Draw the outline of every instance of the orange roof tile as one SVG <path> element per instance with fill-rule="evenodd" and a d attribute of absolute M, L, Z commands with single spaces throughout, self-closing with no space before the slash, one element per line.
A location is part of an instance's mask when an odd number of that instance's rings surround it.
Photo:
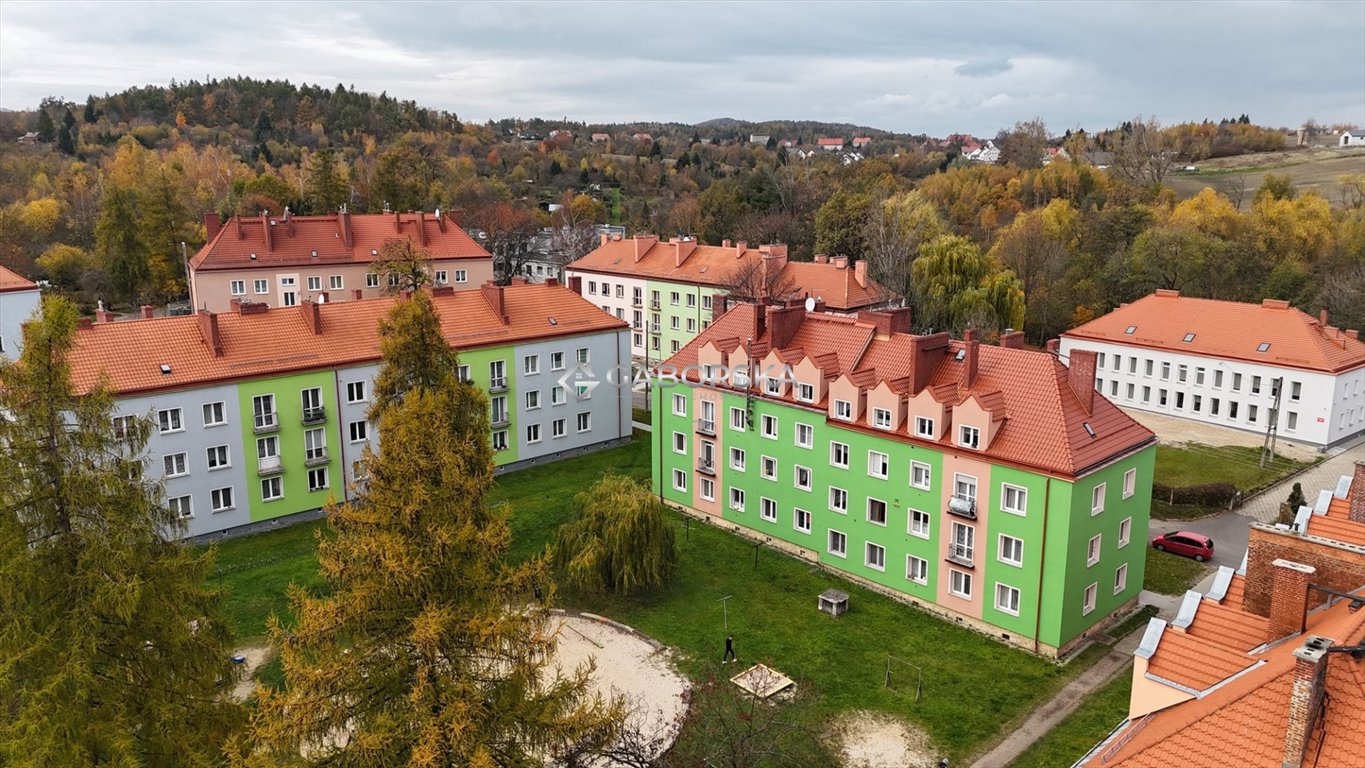
<path fill-rule="evenodd" d="M 16 291 L 35 290 L 38 286 L 33 282 L 0 265 L 0 292 L 9 292 Z"/>
<path fill-rule="evenodd" d="M 224 353 L 216 357 L 206 344 L 200 326 L 211 316 L 207 314 L 97 324 L 78 330 L 71 359 L 73 385 L 79 391 L 88 391 L 103 374 L 116 393 L 129 394 L 202 385 L 214 382 L 357 364 L 379 360 L 378 322 L 399 298 L 383 298 L 273 309 L 254 314 L 227 313 L 215 315 Z M 468 349 L 623 328 L 627 324 L 605 313 L 567 288 L 540 284 L 503 287 L 505 325 L 479 290 L 432 297 L 446 338 L 456 349 Z M 313 334 L 309 312 L 319 311 L 321 333 Z M 162 374 L 161 364 L 170 365 L 170 373 Z"/>
<path fill-rule="evenodd" d="M 950 405 L 960 404 L 972 393 L 985 397 L 995 407 L 1003 406 L 1007 415 L 984 453 L 993 459 L 1072 478 L 1117 456 L 1152 443 L 1154 434 L 1096 393 L 1092 411 L 1088 415 L 1069 383 L 1067 369 L 1049 353 L 979 344 L 977 374 L 970 390 L 962 387 L 964 363 L 954 359 L 963 342 L 951 342 L 931 365 L 924 388 Z M 858 384 L 870 388 L 880 381 L 915 380 L 911 335 L 899 333 L 878 337 L 875 327 L 852 318 L 824 313 L 806 314 L 788 347 L 800 347 L 813 361 L 826 354 L 838 354 L 840 369 Z M 733 337 L 754 339 L 754 350 L 771 342 L 770 327 L 758 333 L 759 306 L 742 303 L 720 318 L 662 365 L 680 368 L 697 365 L 697 353 L 708 340 Z M 889 434 L 880 430 L 877 434 L 912 443 L 936 445 L 942 449 L 957 450 L 948 434 L 938 444 L 900 432 Z M 1087 422 L 1095 434 L 1086 431 Z"/>
<path fill-rule="evenodd" d="M 1179 629 L 1168 628 L 1162 636 L 1156 652 L 1149 661 L 1148 673 L 1197 691 L 1204 691 L 1256 664 L 1256 659 L 1247 656 L 1245 651 L 1235 651 L 1222 646 L 1206 642 Z M 1201 605 L 1200 614 L 1205 609 Z"/>
<path fill-rule="evenodd" d="M 1240 610 L 1243 608 L 1246 580 L 1245 575 L 1237 574 L 1231 580 L 1227 591 L 1221 603 L 1223 606 Z"/>
<path fill-rule="evenodd" d="M 1200 604 L 1193 623 L 1186 629 L 1188 635 L 1244 654 L 1263 643 L 1269 623 L 1267 619 L 1241 610 L 1239 601 L 1236 606 L 1221 604 L 1210 599 L 1204 599 Z"/>
<path fill-rule="evenodd" d="M 1339 372 L 1365 366 L 1365 342 L 1349 337 L 1344 331 L 1324 328 L 1317 319 L 1285 303 L 1268 300 L 1261 305 L 1181 296 L 1176 291 L 1158 291 L 1062 334 L 1069 338 L 1097 340 L 1191 354 L 1327 372 Z M 1264 352 L 1257 351 L 1262 344 L 1268 344 Z M 1190 333 L 1194 337 L 1188 342 L 1183 341 Z"/>
<path fill-rule="evenodd" d="M 444 214 L 439 218 L 432 214 L 390 212 L 378 214 L 336 214 L 312 216 L 267 216 L 233 217 L 191 260 L 191 266 L 197 271 L 298 266 L 314 264 L 367 263 L 375 259 L 375 254 L 388 240 L 405 239 L 429 250 L 433 260 L 464 259 L 491 259 L 490 254 L 469 236 L 450 215 Z M 349 228 L 351 243 L 347 246 L 345 234 Z M 269 245 L 265 236 L 269 228 Z"/>

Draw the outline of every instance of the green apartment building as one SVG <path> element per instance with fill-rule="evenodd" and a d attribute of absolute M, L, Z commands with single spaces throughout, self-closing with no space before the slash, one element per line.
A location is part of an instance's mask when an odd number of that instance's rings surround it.
<path fill-rule="evenodd" d="M 998 347 L 946 335 L 911 336 L 908 310 L 872 311 L 853 317 L 807 312 L 803 306 L 767 307 L 743 304 L 722 316 L 658 370 L 687 382 L 654 388 L 653 489 L 666 503 L 842 573 L 849 578 L 1005 641 L 1047 656 L 1063 654 L 1137 599 L 1143 575 L 1156 437 L 1094 391 L 1094 355 L 1080 354 L 1067 369 L 1052 354 L 1022 349 L 1022 333 L 1006 334 Z"/>

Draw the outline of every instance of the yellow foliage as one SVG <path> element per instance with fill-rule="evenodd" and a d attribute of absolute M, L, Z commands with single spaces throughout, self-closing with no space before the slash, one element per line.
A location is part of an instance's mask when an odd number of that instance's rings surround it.
<path fill-rule="evenodd" d="M 1245 222 L 1241 214 L 1227 198 L 1207 186 L 1200 193 L 1176 205 L 1170 216 L 1170 223 L 1178 227 L 1193 229 L 1205 234 L 1229 241 L 1237 239 L 1244 230 Z"/>
<path fill-rule="evenodd" d="M 61 205 L 56 199 L 44 197 L 24 204 L 20 214 L 20 219 L 24 227 L 36 238 L 44 238 L 50 236 L 55 229 L 61 214 Z"/>

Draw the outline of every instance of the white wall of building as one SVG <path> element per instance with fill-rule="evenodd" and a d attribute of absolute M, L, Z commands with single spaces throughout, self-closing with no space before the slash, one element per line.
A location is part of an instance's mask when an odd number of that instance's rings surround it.
<path fill-rule="evenodd" d="M 632 340 L 630 350 L 632 356 L 641 357 L 645 356 L 646 326 L 649 315 L 649 297 L 645 280 L 641 278 L 627 277 L 574 270 L 566 270 L 566 280 L 576 276 L 582 278 L 582 296 L 609 314 L 630 324 Z M 637 337 L 642 343 L 637 346 L 634 341 Z"/>
<path fill-rule="evenodd" d="M 22 348 L 22 324 L 30 320 L 40 304 L 40 291 L 35 288 L 31 290 L 10 291 L 0 292 L 0 354 L 15 360 L 20 355 Z"/>

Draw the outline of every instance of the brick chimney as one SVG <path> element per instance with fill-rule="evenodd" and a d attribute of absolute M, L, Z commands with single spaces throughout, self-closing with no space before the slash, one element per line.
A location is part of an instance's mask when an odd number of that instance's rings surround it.
<path fill-rule="evenodd" d="M 583 291 L 582 286 L 582 277 L 576 275 L 568 277 L 568 287 L 575 293 L 581 296 Z"/>
<path fill-rule="evenodd" d="M 320 312 L 320 303 L 307 299 L 301 303 L 306 326 L 313 335 L 321 335 L 322 331 L 322 322 Z"/>
<path fill-rule="evenodd" d="M 353 300 L 361 300 L 363 297 L 363 289 L 352 289 L 352 296 Z"/>
<path fill-rule="evenodd" d="M 154 308 L 150 305 L 140 305 L 140 315 L 142 319 L 152 319 L 154 316 Z"/>
<path fill-rule="evenodd" d="M 427 245 L 427 238 L 425 228 L 424 213 L 420 210 L 415 213 L 415 220 L 418 236 L 419 244 L 424 247 Z"/>
<path fill-rule="evenodd" d="M 264 314 L 268 312 L 269 308 L 268 304 L 261 302 L 240 302 L 238 305 L 238 314 L 243 316 L 247 315 Z"/>
<path fill-rule="evenodd" d="M 712 297 L 712 308 L 711 306 L 712 315 L 711 319 L 713 324 L 728 311 L 729 298 L 728 294 L 714 294 Z"/>
<path fill-rule="evenodd" d="M 547 287 L 559 287 L 560 285 L 558 278 L 551 276 L 545 279 L 543 284 Z"/>
<path fill-rule="evenodd" d="M 203 216 L 206 232 L 206 242 L 211 241 L 218 234 L 221 229 L 221 219 L 219 213 L 215 212 L 205 212 Z"/>
<path fill-rule="evenodd" d="M 867 264 L 865 259 L 859 259 L 854 266 L 854 277 L 859 286 L 865 288 L 867 287 Z"/>
<path fill-rule="evenodd" d="M 342 239 L 345 247 L 349 249 L 354 247 L 354 241 L 349 212 L 343 208 L 338 214 L 338 221 L 340 226 Z"/>
<path fill-rule="evenodd" d="M 632 241 L 633 243 L 633 260 L 638 263 L 643 257 L 658 241 L 657 235 L 648 235 L 636 234 Z"/>
<path fill-rule="evenodd" d="M 217 315 L 211 312 L 204 311 L 196 314 L 201 339 L 212 354 L 216 357 L 222 357 L 224 353 L 222 339 L 220 334 Z"/>
<path fill-rule="evenodd" d="M 999 337 L 998 344 L 1000 347 L 1014 349 L 1024 349 L 1025 337 L 1023 332 L 1006 329 L 1006 332 Z"/>
<path fill-rule="evenodd" d="M 95 313 L 95 322 L 103 324 L 112 322 L 112 314 L 100 304 Z"/>
<path fill-rule="evenodd" d="M 1328 326 L 1328 310 L 1325 308 L 1321 308 L 1319 316 L 1319 324 L 1324 328 Z"/>
<path fill-rule="evenodd" d="M 1045 345 L 1045 350 L 1055 356 L 1059 354 L 1060 348 L 1060 340 L 1057 338 L 1046 340 Z"/>
<path fill-rule="evenodd" d="M 805 317 L 805 307 L 799 304 L 795 306 L 777 307 L 768 307 L 767 312 L 767 326 L 769 330 L 770 348 L 774 350 L 783 349 L 789 345 L 800 327 Z"/>
<path fill-rule="evenodd" d="M 762 245 L 759 250 L 760 254 L 760 292 L 766 295 L 768 288 L 776 282 L 778 275 L 786 266 L 788 260 L 787 245 Z M 759 296 L 760 299 L 767 296 Z"/>
<path fill-rule="evenodd" d="M 463 212 L 462 208 L 455 208 L 445 212 L 445 216 L 458 228 L 461 224 Z"/>
<path fill-rule="evenodd" d="M 1317 569 L 1312 566 L 1277 558 L 1272 564 L 1269 615 L 1269 621 L 1265 641 L 1272 642 L 1302 632 L 1308 597 L 1308 586 Z"/>
<path fill-rule="evenodd" d="M 737 259 L 743 257 L 747 248 L 747 241 L 735 241 L 736 257 Z"/>
<path fill-rule="evenodd" d="M 317 302 L 321 304 L 327 304 L 330 300 L 330 295 L 328 291 L 321 291 L 318 294 Z"/>
<path fill-rule="evenodd" d="M 967 329 L 964 333 L 964 341 L 965 351 L 962 381 L 963 389 L 969 389 L 973 386 L 978 372 L 979 362 L 979 348 L 980 344 L 975 329 Z"/>
<path fill-rule="evenodd" d="M 877 334 L 885 336 L 894 333 L 909 333 L 911 321 L 911 307 L 906 307 L 875 310 L 860 310 L 857 314 L 858 321 L 875 325 L 877 329 Z"/>
<path fill-rule="evenodd" d="M 1348 516 L 1350 520 L 1361 523 L 1365 523 L 1365 461 L 1356 461 L 1354 467 L 1353 477 L 1348 494 L 1349 496 Z"/>
<path fill-rule="evenodd" d="M 813 259 L 815 264 L 829 264 L 829 258 L 827 254 L 815 254 Z"/>
<path fill-rule="evenodd" d="M 489 281 L 481 286 L 480 290 L 484 299 L 502 324 L 508 324 L 509 320 L 505 312 L 504 295 L 504 287 Z"/>
<path fill-rule="evenodd" d="M 1326 650 L 1333 644 L 1331 639 L 1314 635 L 1308 637 L 1302 645 L 1293 652 L 1295 659 L 1282 761 L 1282 766 L 1299 768 L 1302 764 L 1308 742 L 1316 721 L 1321 715 L 1325 694 L 1325 682 L 1329 655 Z"/>
<path fill-rule="evenodd" d="M 1068 367 L 1068 374 L 1069 384 L 1080 401 L 1083 408 L 1087 414 L 1093 413 L 1095 392 L 1095 379 L 1097 367 L 1097 353 L 1091 350 L 1071 349 Z"/>
<path fill-rule="evenodd" d="M 675 255 L 675 267 L 680 267 L 697 247 L 697 242 L 690 238 L 672 238 L 669 243 L 674 247 Z"/>
<path fill-rule="evenodd" d="M 843 270 L 847 268 L 848 262 L 848 257 L 844 256 L 833 257 L 832 262 L 836 269 Z"/>
<path fill-rule="evenodd" d="M 609 240 L 609 235 L 604 232 L 599 235 L 599 246 L 605 246 Z"/>
<path fill-rule="evenodd" d="M 453 286 L 446 285 L 432 287 L 430 292 L 433 297 L 450 296 L 454 295 L 455 291 Z"/>
<path fill-rule="evenodd" d="M 912 356 L 911 367 L 912 393 L 918 393 L 926 387 L 934 371 L 946 356 L 951 347 L 951 335 L 947 332 L 941 332 L 931 335 L 910 337 Z"/>
<path fill-rule="evenodd" d="M 268 211 L 263 211 L 261 215 L 261 221 L 265 246 L 265 251 L 268 253 L 273 250 L 273 234 L 270 217 Z"/>

